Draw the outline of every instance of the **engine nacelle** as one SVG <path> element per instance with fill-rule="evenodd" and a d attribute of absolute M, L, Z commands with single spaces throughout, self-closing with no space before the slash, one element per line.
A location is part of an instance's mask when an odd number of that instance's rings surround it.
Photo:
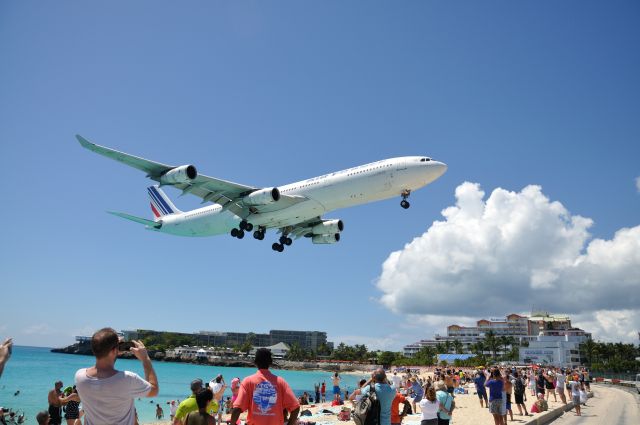
<path fill-rule="evenodd" d="M 255 191 L 244 197 L 243 200 L 244 204 L 250 206 L 255 206 L 271 204 L 271 203 L 276 202 L 280 199 L 280 193 L 278 189 L 274 187 L 272 188 L 267 188 Z"/>
<path fill-rule="evenodd" d="M 197 177 L 197 171 L 195 166 L 191 165 L 185 165 L 177 167 L 170 170 L 160 177 L 160 184 L 167 184 L 169 185 L 185 183 L 189 183 Z"/>
<path fill-rule="evenodd" d="M 315 244 L 332 244 L 338 242 L 340 239 L 340 234 L 338 233 L 334 233 L 336 234 L 332 234 L 314 235 L 312 238 L 312 242 Z"/>
<path fill-rule="evenodd" d="M 341 232 L 344 228 L 342 220 L 337 219 L 335 220 L 327 220 L 323 222 L 312 227 L 312 233 L 316 235 L 325 235 L 337 233 Z"/>

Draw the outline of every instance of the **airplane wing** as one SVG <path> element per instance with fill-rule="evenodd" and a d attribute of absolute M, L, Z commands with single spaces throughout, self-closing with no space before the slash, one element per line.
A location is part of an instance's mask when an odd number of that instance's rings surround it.
<path fill-rule="evenodd" d="M 255 187 L 236 183 L 196 173 L 196 177 L 187 182 L 167 183 L 163 181 L 163 176 L 180 167 L 152 161 L 92 143 L 79 135 L 75 135 L 81 146 L 89 150 L 137 169 L 145 172 L 149 178 L 163 184 L 168 184 L 182 190 L 182 195 L 191 194 L 202 198 L 202 203 L 209 202 L 220 204 L 242 218 L 246 218 L 252 214 L 277 211 L 308 200 L 300 196 L 291 196 L 280 194 L 280 200 L 269 204 L 254 206 L 246 206 L 242 201 L 243 197 L 260 189 Z"/>
<path fill-rule="evenodd" d="M 312 235 L 312 227 L 322 222 L 322 218 L 319 216 L 312 219 L 302 222 L 298 223 L 292 227 L 289 234 L 297 239 L 304 236 Z M 280 229 L 277 233 L 281 233 Z"/>

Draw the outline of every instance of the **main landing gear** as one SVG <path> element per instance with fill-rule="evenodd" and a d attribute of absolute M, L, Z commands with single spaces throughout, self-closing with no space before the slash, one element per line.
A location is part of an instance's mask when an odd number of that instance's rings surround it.
<path fill-rule="evenodd" d="M 407 199 L 410 195 L 410 190 L 406 189 L 401 193 L 402 199 L 402 200 L 400 204 L 402 208 L 407 209 L 410 207 L 410 203 L 407 200 Z"/>
<path fill-rule="evenodd" d="M 281 228 L 282 234 L 277 242 L 272 244 L 272 250 L 279 252 L 283 252 L 285 247 L 292 245 L 292 239 L 288 235 L 291 229 L 290 227 Z M 230 232 L 231 236 L 239 239 L 243 239 L 245 235 L 245 232 L 251 232 L 255 226 L 245 220 L 242 220 L 239 224 L 238 228 L 233 228 Z M 258 226 L 256 230 L 253 233 L 253 237 L 258 240 L 262 240 L 265 238 L 266 228 L 265 226 Z"/>
<path fill-rule="evenodd" d="M 253 229 L 253 225 L 245 220 L 242 220 L 239 224 L 239 229 L 237 228 L 233 228 L 230 233 L 231 236 L 240 239 L 244 238 L 245 234 L 245 231 L 249 232 Z M 254 236 L 255 238 L 255 234 L 254 232 Z M 263 234 L 264 236 L 264 231 Z"/>
<path fill-rule="evenodd" d="M 279 238 L 279 243 L 273 243 L 271 248 L 275 251 L 279 252 L 283 252 L 284 250 L 284 246 L 290 246 L 292 243 L 292 239 L 287 236 L 288 235 L 284 235 Z"/>
<path fill-rule="evenodd" d="M 266 227 L 260 226 L 259 225 L 258 230 L 257 230 L 253 232 L 253 237 L 258 240 L 263 240 L 265 236 Z"/>

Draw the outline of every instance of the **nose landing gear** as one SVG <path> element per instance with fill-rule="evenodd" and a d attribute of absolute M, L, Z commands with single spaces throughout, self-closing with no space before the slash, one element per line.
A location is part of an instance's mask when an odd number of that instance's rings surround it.
<path fill-rule="evenodd" d="M 409 189 L 405 189 L 401 194 L 402 198 L 402 200 L 400 204 L 402 208 L 407 209 L 410 207 L 410 203 L 407 200 L 407 199 L 410 195 L 411 191 Z"/>

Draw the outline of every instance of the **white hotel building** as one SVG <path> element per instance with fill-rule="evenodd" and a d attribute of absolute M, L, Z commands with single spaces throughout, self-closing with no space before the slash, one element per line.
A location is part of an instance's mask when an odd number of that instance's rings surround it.
<path fill-rule="evenodd" d="M 580 329 L 572 328 L 569 316 L 560 314 L 550 314 L 546 312 L 534 312 L 530 317 L 516 314 L 509 314 L 503 319 L 482 319 L 477 321 L 475 326 L 463 326 L 455 324 L 448 326 L 446 336 L 436 334 L 434 339 L 415 342 L 404 347 L 404 355 L 411 358 L 425 346 L 433 346 L 459 340 L 463 345 L 463 351 L 470 352 L 470 345 L 482 340 L 488 331 L 492 331 L 496 337 L 505 336 L 513 337 L 519 344 L 528 343 L 529 347 L 520 347 L 520 362 L 528 361 L 533 363 L 576 364 L 579 360 L 578 345 L 590 338 L 589 334 Z"/>

